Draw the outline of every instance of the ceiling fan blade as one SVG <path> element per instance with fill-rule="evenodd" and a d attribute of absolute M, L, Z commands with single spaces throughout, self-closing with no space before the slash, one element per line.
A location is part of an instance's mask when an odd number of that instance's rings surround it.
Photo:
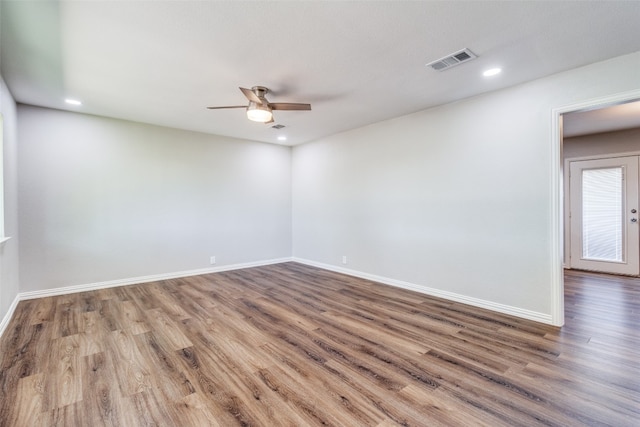
<path fill-rule="evenodd" d="M 310 104 L 298 103 L 269 103 L 269 107 L 270 106 L 272 110 L 307 110 L 305 111 L 311 110 L 311 106 Z"/>
<path fill-rule="evenodd" d="M 240 87 L 239 89 L 242 91 L 246 98 L 250 101 L 252 101 L 258 104 L 262 104 L 263 102 L 252 90 L 245 88 Z"/>
<path fill-rule="evenodd" d="M 225 109 L 242 108 L 247 108 L 246 104 L 241 106 L 229 106 L 211 107 L 205 107 L 208 109 Z"/>

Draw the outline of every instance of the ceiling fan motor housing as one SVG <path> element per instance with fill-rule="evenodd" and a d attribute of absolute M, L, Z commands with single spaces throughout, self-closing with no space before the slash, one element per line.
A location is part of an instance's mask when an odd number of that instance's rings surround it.
<path fill-rule="evenodd" d="M 268 88 L 261 86 L 254 86 L 253 85 L 252 90 L 256 95 L 256 96 L 262 100 L 264 101 L 262 102 L 268 103 L 268 101 L 266 101 L 265 96 L 268 94 L 269 90 Z"/>

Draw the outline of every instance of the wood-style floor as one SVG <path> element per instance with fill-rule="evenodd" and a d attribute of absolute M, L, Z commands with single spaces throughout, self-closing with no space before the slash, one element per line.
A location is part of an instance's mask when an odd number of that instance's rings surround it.
<path fill-rule="evenodd" d="M 0 343 L 0 426 L 296 426 L 319 425 L 350 426 L 486 426 L 585 425 L 640 426 L 640 280 L 569 271 L 566 277 L 566 326 L 559 329 L 294 263 L 276 265 L 21 302 Z"/>

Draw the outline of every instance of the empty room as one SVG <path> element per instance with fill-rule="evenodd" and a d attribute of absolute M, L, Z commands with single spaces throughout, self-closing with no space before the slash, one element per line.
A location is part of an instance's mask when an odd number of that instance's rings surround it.
<path fill-rule="evenodd" d="M 34 1 L 0 0 L 0 426 L 632 426 L 640 417 L 640 1 Z"/>

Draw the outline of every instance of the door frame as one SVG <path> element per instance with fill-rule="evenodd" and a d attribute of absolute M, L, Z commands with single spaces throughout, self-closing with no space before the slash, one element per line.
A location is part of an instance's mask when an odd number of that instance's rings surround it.
<path fill-rule="evenodd" d="M 580 102 L 558 107 L 551 109 L 551 187 L 550 191 L 551 195 L 550 207 L 551 243 L 550 253 L 551 257 L 551 320 L 553 325 L 561 327 L 564 323 L 564 269 L 563 265 L 564 251 L 564 185 L 563 180 L 564 170 L 562 144 L 563 137 L 562 122 L 562 115 L 567 113 L 597 109 L 633 101 L 640 100 L 640 90 L 634 90 L 591 99 Z"/>

